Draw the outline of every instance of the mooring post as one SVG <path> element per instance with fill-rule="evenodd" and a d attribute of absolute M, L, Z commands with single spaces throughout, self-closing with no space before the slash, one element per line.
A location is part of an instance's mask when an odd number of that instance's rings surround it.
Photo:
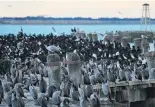
<path fill-rule="evenodd" d="M 116 41 L 114 42 L 121 43 L 121 36 L 113 36 L 113 42 Z"/>
<path fill-rule="evenodd" d="M 87 35 L 88 39 L 89 37 L 89 41 L 92 41 L 92 37 L 93 39 L 92 35 L 94 34 L 90 33 L 88 34 Z"/>
<path fill-rule="evenodd" d="M 66 54 L 66 58 L 67 62 L 66 60 L 68 70 L 69 72 L 70 78 L 74 83 L 81 84 L 82 82 L 81 66 L 81 63 L 79 55 L 76 53 L 68 53 Z"/>
<path fill-rule="evenodd" d="M 104 35 L 103 40 L 104 43 L 108 41 L 109 42 L 113 42 L 113 32 L 109 32 L 111 33 L 106 33 L 106 35 Z"/>
<path fill-rule="evenodd" d="M 60 62 L 60 58 L 58 54 L 51 54 L 47 56 L 47 61 L 49 68 L 49 73 L 48 71 L 49 79 L 49 86 L 54 86 L 58 88 L 59 88 L 61 82 L 60 67 L 61 63 Z"/>
<path fill-rule="evenodd" d="M 122 47 L 126 48 L 129 42 L 129 38 L 127 37 L 123 37 L 121 40 Z"/>
<path fill-rule="evenodd" d="M 147 39 L 148 38 L 142 38 L 141 45 L 142 52 L 144 55 L 147 51 L 148 53 L 149 47 L 149 43 Z"/>
<path fill-rule="evenodd" d="M 92 36 L 92 40 L 95 41 L 93 42 L 98 41 L 98 37 L 97 33 L 93 33 Z"/>
<path fill-rule="evenodd" d="M 139 46 L 141 49 L 141 43 L 142 39 L 140 38 L 136 38 L 134 39 L 134 43 L 136 50 Z"/>
<path fill-rule="evenodd" d="M 153 75 L 154 74 L 153 72 L 154 72 L 154 68 L 155 68 L 155 52 L 152 51 L 152 52 L 148 52 L 145 54 L 147 59 L 148 69 L 149 70 L 149 79 L 155 79 L 154 77 L 154 75 Z M 153 74 L 152 74 L 153 73 Z"/>

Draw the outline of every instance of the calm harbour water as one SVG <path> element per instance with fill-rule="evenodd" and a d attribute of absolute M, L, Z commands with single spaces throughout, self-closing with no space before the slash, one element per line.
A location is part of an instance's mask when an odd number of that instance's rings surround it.
<path fill-rule="evenodd" d="M 14 34 L 17 34 L 19 30 L 20 32 L 21 26 L 22 26 L 24 33 L 31 34 L 48 34 L 55 31 L 52 30 L 52 28 L 53 26 L 58 34 L 65 32 L 66 34 L 70 34 L 71 32 L 71 28 L 75 28 L 74 27 L 81 29 L 79 30 L 84 30 L 86 33 L 91 32 L 103 33 L 107 31 L 138 31 L 142 30 L 141 27 L 141 25 L 0 25 L 0 35 L 11 33 Z M 153 31 L 155 31 L 155 25 L 151 25 L 151 29 Z M 150 28 L 148 28 L 149 29 L 150 31 Z"/>

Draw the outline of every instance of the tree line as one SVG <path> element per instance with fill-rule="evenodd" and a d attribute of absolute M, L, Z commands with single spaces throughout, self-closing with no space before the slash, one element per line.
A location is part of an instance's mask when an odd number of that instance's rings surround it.
<path fill-rule="evenodd" d="M 110 18 L 106 17 L 97 18 L 85 17 L 87 18 L 83 17 L 50 17 L 38 16 L 32 17 L 34 16 L 29 16 L 25 17 L 1 17 L 0 20 L 90 20 L 105 21 L 139 21 L 142 19 L 140 18 L 122 18 L 114 17 Z M 155 21 L 155 18 L 151 18 L 151 21 Z"/>

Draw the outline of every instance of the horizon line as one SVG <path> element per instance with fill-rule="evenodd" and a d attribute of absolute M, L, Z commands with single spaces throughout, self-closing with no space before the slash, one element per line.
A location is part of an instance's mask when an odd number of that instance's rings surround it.
<path fill-rule="evenodd" d="M 112 18 L 125 19 L 137 19 L 142 17 L 114 17 L 116 16 L 112 17 L 96 17 L 98 18 L 90 17 L 83 17 L 77 16 L 71 17 L 67 16 L 69 17 L 60 17 L 62 16 L 58 17 L 46 16 L 39 15 L 41 16 L 23 16 L 25 17 L 17 16 L 10 16 L 12 17 L 8 16 L 10 17 L 4 16 L 0 16 L 0 18 L 23 18 L 32 17 L 36 17 L 49 18 L 89 18 L 94 19 L 107 18 Z M 150 19 L 155 19 L 155 17 L 151 18 L 150 16 Z"/>

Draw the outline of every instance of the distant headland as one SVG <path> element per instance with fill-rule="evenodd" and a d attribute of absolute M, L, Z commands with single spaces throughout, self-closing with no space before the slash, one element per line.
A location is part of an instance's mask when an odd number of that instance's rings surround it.
<path fill-rule="evenodd" d="M 77 17 L 72 18 L 70 17 L 60 18 L 50 17 L 38 16 L 34 17 L 32 16 L 28 16 L 26 17 L 1 17 L 0 20 L 0 24 L 42 24 L 46 25 L 51 24 L 67 24 L 65 25 L 70 24 L 85 24 L 89 25 L 94 24 L 140 24 L 140 22 L 141 18 L 119 18 L 115 17 L 111 18 L 103 18 L 105 17 L 98 18 L 93 18 L 87 17 L 89 18 Z M 155 19 L 152 18 L 150 23 L 153 24 L 155 24 Z"/>

